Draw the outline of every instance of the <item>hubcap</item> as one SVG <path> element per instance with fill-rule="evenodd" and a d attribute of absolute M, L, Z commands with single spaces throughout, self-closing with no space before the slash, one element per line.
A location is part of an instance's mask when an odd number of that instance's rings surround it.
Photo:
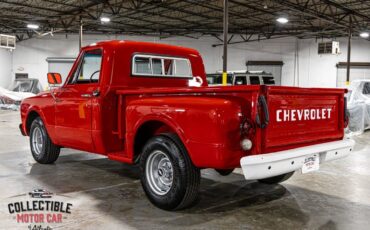
<path fill-rule="evenodd" d="M 41 151 L 42 153 L 43 141 L 43 136 L 40 128 L 38 127 L 37 127 L 33 130 L 32 137 L 32 143 L 33 149 L 36 155 L 40 155 Z"/>
<path fill-rule="evenodd" d="M 173 180 L 173 171 L 172 164 L 168 157 L 161 151 L 157 150 L 150 155 L 147 160 L 146 165 L 146 176 L 149 185 L 152 191 L 153 191 L 158 195 L 165 195 L 171 189 Z"/>

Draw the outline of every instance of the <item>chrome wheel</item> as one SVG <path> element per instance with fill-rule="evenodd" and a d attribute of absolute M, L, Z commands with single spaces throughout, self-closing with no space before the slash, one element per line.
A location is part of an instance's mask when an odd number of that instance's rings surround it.
<path fill-rule="evenodd" d="M 36 155 L 40 155 L 42 151 L 43 145 L 43 137 L 41 129 L 38 127 L 37 127 L 33 130 L 32 135 L 32 146 L 34 151 Z"/>
<path fill-rule="evenodd" d="M 161 151 L 157 150 L 150 155 L 147 160 L 145 169 L 146 173 L 146 177 L 149 185 L 152 191 L 158 195 L 164 195 L 168 193 L 172 186 L 173 178 L 173 169 L 172 164 L 169 158 Z"/>

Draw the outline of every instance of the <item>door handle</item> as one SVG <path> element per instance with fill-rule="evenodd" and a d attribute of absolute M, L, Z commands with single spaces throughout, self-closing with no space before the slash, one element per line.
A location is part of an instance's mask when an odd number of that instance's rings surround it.
<path fill-rule="evenodd" d="M 85 98 L 89 98 L 93 95 L 89 94 L 81 94 L 81 97 Z"/>
<path fill-rule="evenodd" d="M 97 97 L 100 95 L 100 91 L 99 90 L 95 90 L 92 92 L 92 96 Z"/>

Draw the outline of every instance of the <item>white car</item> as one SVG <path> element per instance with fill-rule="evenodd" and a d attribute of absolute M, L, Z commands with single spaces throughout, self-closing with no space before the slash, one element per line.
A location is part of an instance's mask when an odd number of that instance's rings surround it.
<path fill-rule="evenodd" d="M 18 108 L 22 100 L 26 98 L 34 96 L 40 92 L 42 91 L 42 87 L 40 83 L 37 79 L 30 79 L 26 78 L 28 79 L 16 79 L 9 88 L 10 89 L 7 89 L 0 87 L 0 109 L 5 109 L 18 110 Z"/>
<path fill-rule="evenodd" d="M 347 95 L 346 94 L 347 102 L 347 107 L 350 114 L 349 125 L 349 130 L 352 135 L 357 135 L 363 133 L 365 130 L 370 129 L 370 80 L 353 80 L 350 84 Z"/>

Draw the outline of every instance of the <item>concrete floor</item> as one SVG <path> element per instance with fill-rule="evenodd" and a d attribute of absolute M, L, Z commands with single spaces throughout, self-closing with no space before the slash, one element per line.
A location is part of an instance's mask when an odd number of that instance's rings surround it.
<path fill-rule="evenodd" d="M 168 212 L 155 208 L 146 198 L 141 187 L 137 168 L 112 161 L 94 154 L 87 154 L 79 151 L 64 149 L 56 163 L 52 165 L 41 165 L 34 162 L 29 149 L 28 138 L 21 136 L 18 130 L 19 118 L 18 112 L 0 111 L 0 221 L 2 229 L 27 229 L 27 224 L 18 224 L 7 209 L 7 203 L 28 199 L 27 193 L 37 188 L 42 188 L 57 194 L 53 198 L 73 203 L 72 213 L 60 224 L 49 224 L 50 227 L 58 229 L 285 229 L 370 229 L 370 131 L 356 138 L 357 144 L 353 153 L 347 158 L 323 165 L 319 172 L 304 175 L 297 173 L 289 180 L 279 185 L 272 186 L 260 184 L 254 181 L 245 181 L 242 175 L 235 173 L 226 177 L 221 177 L 212 170 L 203 170 L 201 185 L 201 200 L 196 206 L 188 210 L 173 212 Z"/>

